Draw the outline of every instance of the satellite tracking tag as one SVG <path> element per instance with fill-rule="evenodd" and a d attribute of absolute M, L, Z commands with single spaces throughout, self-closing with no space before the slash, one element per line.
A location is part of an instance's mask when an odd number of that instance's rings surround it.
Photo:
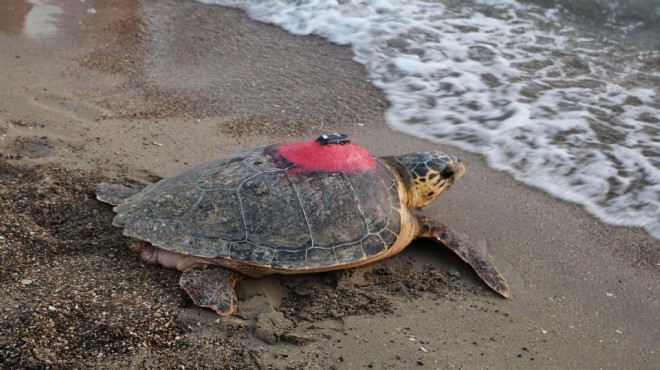
<path fill-rule="evenodd" d="M 337 144 L 341 145 L 350 144 L 350 140 L 346 134 L 325 134 L 327 135 L 322 135 L 317 138 L 316 140 L 319 144 L 324 145 L 333 144 Z"/>
<path fill-rule="evenodd" d="M 376 165 L 375 158 L 364 148 L 350 142 L 347 135 L 341 134 L 327 134 L 313 140 L 286 143 L 277 145 L 275 154 L 286 160 L 282 164 L 287 170 L 287 174 L 292 174 L 298 172 L 333 172 L 352 173 L 372 170 Z"/>

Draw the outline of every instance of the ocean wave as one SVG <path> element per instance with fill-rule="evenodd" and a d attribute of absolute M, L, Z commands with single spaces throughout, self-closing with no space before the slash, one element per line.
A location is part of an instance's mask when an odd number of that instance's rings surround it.
<path fill-rule="evenodd" d="M 300 1 L 288 0 L 256 1 L 200 0 L 204 2 L 242 8 L 254 19 L 278 25 L 296 35 L 319 35 L 335 43 L 352 46 L 356 61 L 365 65 L 373 83 L 384 91 L 390 104 L 386 117 L 387 123 L 396 131 L 482 154 L 494 168 L 510 172 L 518 180 L 546 191 L 562 199 L 583 204 L 588 211 L 607 222 L 619 225 L 643 227 L 660 240 L 660 102 L 658 98 L 660 50 L 638 48 L 626 40 L 581 30 L 561 19 L 560 9 L 510 1 L 436 2 L 389 0 Z"/>

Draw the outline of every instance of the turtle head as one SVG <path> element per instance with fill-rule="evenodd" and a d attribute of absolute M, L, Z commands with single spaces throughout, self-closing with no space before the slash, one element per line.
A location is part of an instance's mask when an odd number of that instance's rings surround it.
<path fill-rule="evenodd" d="M 407 203 L 409 208 L 421 208 L 428 204 L 446 190 L 465 173 L 465 167 L 458 159 L 437 151 L 427 152 L 409 154 L 401 156 L 388 157 L 389 162 L 393 164 L 407 187 L 408 193 L 408 198 Z"/>

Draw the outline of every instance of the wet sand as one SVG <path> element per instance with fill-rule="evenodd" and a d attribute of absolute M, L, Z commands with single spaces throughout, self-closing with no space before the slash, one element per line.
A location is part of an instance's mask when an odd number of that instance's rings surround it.
<path fill-rule="evenodd" d="M 362 66 L 352 61 L 351 50 L 314 37 L 296 37 L 268 24 L 255 23 L 240 11 L 186 1 L 47 2 L 58 8 L 36 9 L 25 1 L 13 0 L 0 6 L 0 258 L 0 361 L 14 368 L 46 367 L 143 368 L 159 367 L 266 368 L 413 368 L 652 368 L 660 362 L 659 291 L 660 244 L 641 230 L 605 225 L 578 207 L 516 182 L 508 174 L 491 170 L 479 156 L 390 132 L 382 120 L 387 104 L 382 93 L 371 85 Z M 462 158 L 469 174 L 424 212 L 467 234 L 489 254 L 512 284 L 512 298 L 505 301 L 486 289 L 464 263 L 432 244 L 417 242 L 395 258 L 352 270 L 320 274 L 243 280 L 236 289 L 241 302 L 237 314 L 226 319 L 193 305 L 177 284 L 180 273 L 144 263 L 126 248 L 127 239 L 111 225 L 112 209 L 94 199 L 94 185 L 105 179 L 138 187 L 241 149 L 285 141 L 312 138 L 326 132 L 344 132 L 378 156 L 439 149 Z"/>

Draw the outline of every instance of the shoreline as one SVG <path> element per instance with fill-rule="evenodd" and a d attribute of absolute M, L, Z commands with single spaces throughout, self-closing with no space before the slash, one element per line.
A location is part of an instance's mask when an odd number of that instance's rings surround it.
<path fill-rule="evenodd" d="M 437 149 L 459 156 L 467 166 L 468 175 L 422 213 L 437 216 L 484 248 L 511 283 L 513 298 L 503 301 L 487 291 L 462 262 L 420 241 L 396 257 L 345 274 L 249 279 L 239 285 L 239 316 L 217 321 L 215 315 L 186 303 L 180 296 L 177 273 L 143 264 L 121 247 L 122 239 L 109 223 L 110 210 L 91 201 L 83 203 L 99 216 L 97 235 L 111 235 L 109 250 L 82 237 L 67 242 L 82 245 L 56 260 L 82 279 L 92 272 L 76 263 L 92 257 L 94 267 L 114 285 L 123 287 L 121 293 L 106 292 L 101 281 L 70 295 L 53 298 L 45 281 L 61 282 L 62 267 L 48 266 L 45 254 L 40 265 L 3 266 L 2 287 L 10 292 L 0 303 L 11 324 L 52 306 L 62 310 L 81 301 L 112 316 L 109 326 L 123 336 L 122 328 L 133 327 L 140 340 L 153 345 L 126 351 L 119 344 L 99 359 L 95 354 L 78 361 L 61 348 L 44 355 L 46 343 L 36 342 L 31 349 L 37 365 L 63 358 L 71 365 L 93 364 L 110 368 L 158 363 L 171 367 L 196 364 L 281 367 L 299 365 L 345 368 L 360 366 L 390 367 L 421 366 L 425 367 L 568 368 L 586 364 L 607 368 L 652 368 L 658 357 L 660 334 L 651 324 L 657 320 L 660 243 L 641 230 L 604 224 L 575 204 L 564 202 L 514 180 L 509 174 L 492 170 L 480 156 L 392 132 L 382 120 L 386 104 L 382 93 L 370 84 L 362 66 L 352 61 L 351 50 L 314 37 L 295 37 L 276 27 L 252 21 L 239 10 L 188 2 L 136 3 L 126 0 L 92 13 L 67 8 L 58 43 L 31 39 L 22 34 L 0 33 L 0 46 L 9 52 L 0 57 L 5 91 L 0 94 L 0 160 L 18 194 L 32 188 L 20 178 L 32 178 L 49 195 L 49 186 L 67 194 L 78 182 L 87 195 L 97 174 L 120 182 L 147 183 L 235 151 L 278 142 L 307 139 L 331 131 L 342 131 L 378 156 Z M 267 320 L 291 321 L 297 333 L 315 340 L 300 347 L 283 341 L 268 346 L 253 333 Z M 392 283 L 365 287 L 378 269 L 389 269 L 393 276 L 429 285 L 425 269 L 429 263 L 445 281 L 421 291 L 387 290 Z M 372 306 L 338 306 L 336 316 L 305 319 L 305 307 L 295 306 L 311 295 L 326 305 L 353 297 L 358 302 L 371 299 Z M 152 321 L 102 302 L 127 299 L 136 294 L 145 296 L 126 307 L 152 307 L 151 297 L 166 311 L 154 321 L 175 329 L 152 328 Z M 21 228 L 34 213 L 20 214 L 15 201 L 6 197 L 1 225 Z M 39 254 L 37 249 L 16 250 L 30 241 L 6 236 L 0 248 L 4 256 Z M 0 326 L 0 348 L 8 348 L 15 333 Z M 172 336 L 170 346 L 147 338 L 160 330 Z M 99 302 L 89 304 L 85 289 L 104 291 Z M 48 226 L 43 230 L 58 243 L 63 239 Z M 75 325 L 75 316 L 64 316 L 58 323 Z M 39 323 L 17 327 L 30 333 Z M 89 340 L 101 350 L 103 337 Z M 30 306 L 20 312 L 12 307 L 19 303 Z M 56 331 L 53 338 L 65 337 L 66 329 Z M 402 274 L 407 268 L 418 272 L 413 276 Z M 227 355 L 240 348 L 243 355 Z M 23 280 L 34 280 L 26 289 Z M 143 292 L 145 283 L 154 291 Z"/>

